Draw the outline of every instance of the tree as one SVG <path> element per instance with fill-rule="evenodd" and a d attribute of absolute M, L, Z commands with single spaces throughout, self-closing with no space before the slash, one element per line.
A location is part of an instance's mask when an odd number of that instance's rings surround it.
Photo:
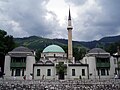
<path fill-rule="evenodd" d="M 86 53 L 86 48 L 82 47 L 73 47 L 73 55 L 75 58 L 75 60 L 81 60 L 83 58 Z"/>
<path fill-rule="evenodd" d="M 75 58 L 75 60 L 79 60 L 83 58 L 86 53 L 87 48 L 79 46 L 73 46 L 73 55 Z M 61 46 L 67 54 L 68 54 L 68 46 Z"/>
<path fill-rule="evenodd" d="M 65 66 L 63 62 L 58 62 L 60 63 L 56 65 L 57 73 L 57 74 L 61 73 L 65 73 L 66 75 L 67 70 L 66 72 L 67 67 Z"/>
<path fill-rule="evenodd" d="M 3 30 L 0 30 L 0 66 L 3 74 L 4 68 L 4 63 L 5 55 L 15 47 L 15 44 L 13 40 L 13 36 L 7 35 L 7 32 Z"/>
<path fill-rule="evenodd" d="M 117 52 L 117 46 L 120 46 L 120 41 L 118 42 L 112 43 L 108 45 L 105 49 L 105 50 L 111 54 L 112 55 L 114 55 L 112 54 Z"/>
<path fill-rule="evenodd" d="M 36 50 L 36 53 L 35 60 L 38 61 L 40 60 L 42 51 L 44 50 L 42 49 L 38 49 L 40 50 Z"/>

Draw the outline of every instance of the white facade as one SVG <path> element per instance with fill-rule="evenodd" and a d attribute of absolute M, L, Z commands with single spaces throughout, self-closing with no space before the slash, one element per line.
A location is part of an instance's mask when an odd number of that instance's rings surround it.
<path fill-rule="evenodd" d="M 85 66 L 79 65 L 81 66 L 77 65 L 79 66 L 75 65 L 76 66 L 69 66 L 67 70 L 67 79 L 80 79 L 81 76 L 81 79 L 85 78 L 83 79 L 88 79 L 88 72 L 87 68 L 89 67 Z M 72 70 L 75 70 L 75 75 L 72 75 Z M 82 70 L 86 71 L 84 72 L 86 73 L 82 74 Z"/>
<path fill-rule="evenodd" d="M 56 71 L 54 66 L 35 66 L 34 69 L 34 79 L 54 79 L 56 76 Z M 40 75 L 37 75 L 37 71 L 39 68 L 40 72 Z M 49 76 L 48 73 L 48 69 L 49 69 L 51 73 L 50 74 Z"/>
<path fill-rule="evenodd" d="M 62 79 L 68 79 L 66 80 L 73 79 L 77 79 L 82 78 L 87 79 L 92 78 L 90 79 L 101 78 L 114 78 L 116 72 L 115 70 L 118 66 L 117 59 L 111 56 L 110 55 L 110 54 L 104 51 L 100 51 L 97 49 L 99 51 L 99 53 L 99 54 L 94 51 L 95 49 L 93 49 L 89 51 L 81 61 L 82 62 L 69 62 L 69 60 L 67 58 L 66 53 L 52 52 L 47 53 L 45 52 L 40 54 L 43 55 L 40 60 L 36 64 L 35 61 L 35 57 L 33 53 L 34 52 L 23 52 L 17 51 L 17 52 L 13 50 L 14 51 L 9 52 L 5 57 L 5 67 L 4 71 L 5 75 L 4 77 L 7 79 L 14 79 L 14 77 L 17 79 L 23 79 L 23 71 L 25 76 L 26 74 L 26 79 L 29 79 L 31 74 L 32 76 L 33 74 L 33 78 L 38 80 L 41 79 L 57 79 L 55 80 Z M 22 56 L 25 57 L 25 67 L 11 66 L 12 64 L 12 59 L 13 57 L 17 57 L 18 58 Z M 109 64 L 108 66 L 98 67 L 96 61 L 97 63 L 97 58 L 104 60 L 104 58 L 107 58 L 108 62 L 106 63 Z M 63 69 L 65 69 L 64 73 L 62 75 L 61 73 L 57 71 L 57 65 L 59 65 L 59 63 L 63 63 Z M 20 75 L 18 76 L 16 76 L 16 69 L 20 68 Z M 99 70 L 99 75 L 98 73 Z M 45 55 L 45 59 L 44 57 Z M 102 75 L 103 74 L 105 75 Z"/>
<path fill-rule="evenodd" d="M 88 64 L 89 66 L 89 70 L 88 68 L 89 72 L 88 70 L 89 74 L 89 78 L 114 78 L 115 72 L 115 68 L 114 59 L 111 55 L 110 57 L 110 53 L 105 52 L 103 49 L 97 48 L 93 48 L 95 49 L 90 50 L 90 52 L 88 52 L 81 62 L 84 64 Z M 106 59 L 107 61 L 108 62 L 105 61 Z M 99 59 L 98 61 L 96 60 Z M 100 59 L 100 63 L 99 61 Z"/>
<path fill-rule="evenodd" d="M 83 65 L 83 64 L 79 62 L 77 63 L 73 62 L 69 62 L 69 59 L 67 59 L 66 53 L 65 53 L 60 46 L 58 49 L 56 48 L 56 52 L 55 53 L 53 48 L 54 48 L 57 47 L 52 45 L 47 47 L 46 46 L 45 51 L 44 49 L 42 54 L 41 52 L 41 57 L 40 61 L 39 61 L 33 65 L 34 67 L 34 79 L 43 79 L 44 76 L 44 79 L 57 79 L 55 80 L 62 79 L 79 79 L 80 77 L 83 78 L 88 78 L 88 65 L 86 64 Z M 48 74 L 48 69 L 50 69 L 50 77 Z M 65 69 L 63 70 L 59 70 L 60 68 Z M 61 66 L 60 65 L 59 67 L 60 63 L 62 63 Z M 74 61 L 73 59 L 72 61 Z"/>
<path fill-rule="evenodd" d="M 67 57 L 66 53 L 62 52 L 57 53 L 59 52 L 54 52 L 48 53 L 50 52 L 43 52 L 45 53 L 41 53 L 41 58 L 45 59 L 49 59 L 49 60 L 53 61 L 57 58 L 56 57 L 59 59 L 63 58 L 61 59 L 65 58 L 63 59 L 67 58 Z"/>
<path fill-rule="evenodd" d="M 4 73 L 5 74 L 4 77 L 6 79 L 23 79 L 23 75 L 24 77 L 26 74 L 26 79 L 29 79 L 30 75 L 34 74 L 33 73 L 33 65 L 35 62 L 35 56 L 32 50 L 31 52 L 28 48 L 22 47 L 18 47 L 14 49 L 12 50 L 14 51 L 8 52 L 8 53 L 5 57 Z"/>
<path fill-rule="evenodd" d="M 120 79 L 120 57 L 120 56 L 118 52 L 119 52 L 119 49 L 117 53 L 113 54 L 115 67 L 115 73 L 117 76 L 118 74 Z"/>
<path fill-rule="evenodd" d="M 11 75 L 10 67 L 11 57 L 8 55 L 6 55 L 5 58 L 5 62 L 4 67 L 5 65 L 4 69 L 5 77 L 10 77 Z"/>
<path fill-rule="evenodd" d="M 50 65 L 45 65 L 35 64 L 34 67 L 34 79 L 43 79 L 43 75 L 44 77 L 44 79 L 56 79 L 56 80 L 60 79 L 59 76 L 59 74 L 57 74 L 57 69 L 55 65 L 55 64 L 48 66 Z M 64 78 L 61 78 L 66 80 L 73 79 L 79 79 L 81 78 L 79 77 L 84 78 L 88 79 L 88 71 L 87 67 L 88 69 L 87 65 L 84 65 L 84 66 L 80 64 L 76 65 L 78 64 L 68 64 L 68 67 L 67 64 L 63 64 L 67 66 L 67 70 L 66 71 L 68 72 L 64 73 Z M 49 69 L 50 69 L 51 71 L 51 73 L 49 77 L 47 71 Z M 37 75 L 37 71 L 39 68 L 40 72 L 40 75 Z M 84 70 L 84 74 L 82 74 L 82 70 Z M 74 73 L 76 74 L 73 74 L 73 70 L 74 68 Z"/>

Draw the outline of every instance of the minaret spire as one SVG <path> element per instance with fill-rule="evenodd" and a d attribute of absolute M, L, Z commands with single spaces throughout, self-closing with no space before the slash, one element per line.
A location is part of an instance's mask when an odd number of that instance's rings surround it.
<path fill-rule="evenodd" d="M 73 28 L 71 22 L 71 15 L 70 8 L 69 6 L 69 10 L 68 21 L 68 25 L 67 29 Z"/>
<path fill-rule="evenodd" d="M 69 9 L 68 22 L 67 31 L 68 29 L 68 59 L 71 60 L 73 59 L 73 55 L 72 44 L 72 30 L 73 28 L 71 22 L 71 18 L 70 7 Z"/>
<path fill-rule="evenodd" d="M 68 20 L 71 20 L 71 16 L 70 9 L 69 7 L 69 13 Z"/>

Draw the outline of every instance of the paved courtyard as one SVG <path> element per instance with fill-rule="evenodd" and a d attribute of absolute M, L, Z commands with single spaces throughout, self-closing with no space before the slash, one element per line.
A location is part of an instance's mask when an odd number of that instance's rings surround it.
<path fill-rule="evenodd" d="M 0 90 L 120 90 L 120 80 L 118 79 L 114 80 L 116 79 L 104 80 L 106 79 L 98 80 L 6 80 L 0 79 Z"/>

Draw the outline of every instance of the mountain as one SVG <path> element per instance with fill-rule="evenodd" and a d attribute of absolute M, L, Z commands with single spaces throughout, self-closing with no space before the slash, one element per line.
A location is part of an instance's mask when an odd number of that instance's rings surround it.
<path fill-rule="evenodd" d="M 89 41 L 88 42 L 82 41 L 73 41 L 73 44 L 78 44 L 79 46 L 79 44 L 90 49 L 97 47 L 102 47 L 103 48 L 112 43 L 119 42 L 120 42 L 120 35 L 117 36 L 105 37 L 104 37 L 99 40 Z M 67 40 L 65 39 L 53 39 L 56 41 L 63 43 L 67 43 Z"/>
<path fill-rule="evenodd" d="M 105 42 L 112 43 L 120 41 L 120 35 L 117 36 L 105 37 L 99 40 L 101 42 Z"/>
<path fill-rule="evenodd" d="M 47 46 L 52 44 L 56 44 L 62 46 L 67 46 L 67 40 L 65 39 L 52 39 L 44 38 L 36 36 L 29 36 L 31 37 L 18 38 L 14 38 L 14 40 L 18 45 L 22 45 L 27 46 L 27 47 L 35 50 L 36 49 L 42 49 L 42 50 Z M 99 47 L 105 47 L 110 44 L 116 42 L 120 42 L 120 35 L 116 36 L 106 37 L 104 37 L 99 40 L 89 41 L 90 42 L 78 41 L 73 41 L 73 46 L 80 47 L 86 47 L 90 49 L 92 48 Z"/>
<path fill-rule="evenodd" d="M 66 44 L 58 42 L 51 39 L 39 37 L 37 36 L 29 36 L 31 37 L 18 38 L 14 38 L 14 40 L 17 44 L 18 46 L 23 45 L 21 46 L 25 46 L 31 49 L 37 50 L 41 49 L 42 50 L 47 46 L 52 44 L 56 44 L 62 46 L 60 45 L 64 46 Z"/>
<path fill-rule="evenodd" d="M 36 60 L 39 60 L 40 56 L 40 54 L 44 49 L 46 47 L 49 45 L 54 44 L 58 45 L 62 47 L 67 54 L 67 49 L 68 51 L 67 46 L 67 39 L 64 43 L 64 39 L 63 42 L 59 42 L 62 40 L 59 41 L 58 39 L 58 41 L 54 39 L 42 38 L 43 37 L 33 36 L 29 36 L 31 37 L 18 38 L 14 38 L 14 40 L 17 44 L 19 46 L 25 46 L 36 51 Z M 80 43 L 76 41 L 75 43 L 73 40 L 73 56 L 77 59 L 75 60 L 80 60 L 82 57 L 85 52 L 86 54 L 86 48 L 80 45 Z"/>

